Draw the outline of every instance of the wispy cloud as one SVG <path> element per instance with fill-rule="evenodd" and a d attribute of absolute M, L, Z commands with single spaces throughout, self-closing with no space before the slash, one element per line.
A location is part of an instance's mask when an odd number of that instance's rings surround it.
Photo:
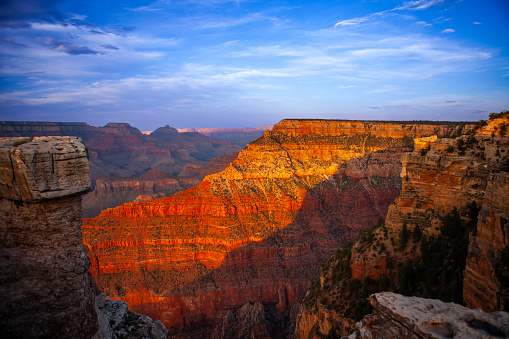
<path fill-rule="evenodd" d="M 340 27 L 356 25 L 370 20 L 377 17 L 382 17 L 390 14 L 397 11 L 414 11 L 427 9 L 434 6 L 441 4 L 445 2 L 445 0 L 417 0 L 415 1 L 409 1 L 395 7 L 391 9 L 386 10 L 372 13 L 362 17 L 343 20 L 336 23 L 334 27 Z"/>
<path fill-rule="evenodd" d="M 37 41 L 42 45 L 50 47 L 55 50 L 60 52 L 64 52 L 71 55 L 90 54 L 98 54 L 100 53 L 85 46 L 74 45 L 67 42 L 63 41 L 56 40 L 50 37 L 46 37 L 44 38 L 38 38 Z"/>
<path fill-rule="evenodd" d="M 416 23 L 424 26 L 431 26 L 433 25 L 425 21 L 419 21 Z"/>
<path fill-rule="evenodd" d="M 454 29 L 448 28 L 449 29 L 445 29 L 440 32 L 442 33 L 454 33 L 455 31 Z"/>
<path fill-rule="evenodd" d="M 110 44 L 102 44 L 104 45 L 100 45 L 100 47 L 113 50 L 119 50 L 119 48 Z"/>

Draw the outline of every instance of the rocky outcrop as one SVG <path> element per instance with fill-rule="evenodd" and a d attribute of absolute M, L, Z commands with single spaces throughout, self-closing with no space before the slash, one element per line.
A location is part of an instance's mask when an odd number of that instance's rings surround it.
<path fill-rule="evenodd" d="M 445 303 L 439 300 L 414 297 L 407 297 L 389 292 L 370 295 L 369 300 L 374 309 L 374 314 L 365 317 L 361 322 L 356 324 L 355 332 L 347 338 L 356 339 L 368 338 L 372 339 L 409 338 L 473 338 L 485 339 L 492 338 L 505 338 L 509 336 L 509 312 L 495 312 L 491 314 L 484 313 L 478 309 L 474 310 L 452 303 Z"/>
<path fill-rule="evenodd" d="M 477 225 L 477 235 L 471 238 L 465 272 L 463 298 L 466 305 L 472 308 L 480 308 L 487 312 L 502 310 L 509 311 L 509 211 L 509 173 L 503 172 L 491 175 L 488 182 L 486 195 L 479 216 L 479 221 Z"/>
<path fill-rule="evenodd" d="M 81 195 L 90 190 L 90 175 L 88 170 L 86 149 L 80 139 L 73 137 L 22 139 L 0 139 L 0 230 L 3 235 L 0 240 L 0 278 L 0 337 L 7 338 L 90 338 L 99 331 L 94 303 L 95 297 L 88 269 L 90 264 L 82 243 L 81 224 Z"/>
<path fill-rule="evenodd" d="M 319 337 L 325 335 L 346 335 L 352 330 L 354 322 L 370 311 L 370 306 L 363 300 L 371 293 L 388 290 L 404 294 L 451 301 L 492 311 L 503 309 L 507 294 L 508 280 L 505 231 L 508 205 L 506 181 L 509 161 L 509 139 L 501 127 L 508 123 L 506 114 L 478 124 L 469 133 L 456 138 L 420 138 L 416 140 L 416 150 L 405 155 L 402 160 L 402 190 L 399 196 L 389 208 L 385 224 L 382 219 L 371 229 L 365 232 L 353 243 L 339 250 L 322 265 L 320 278 L 312 286 L 303 302 L 297 324 L 297 338 Z"/>
<path fill-rule="evenodd" d="M 97 218 L 83 220 L 84 239 L 92 264 L 91 271 L 98 284 L 107 295 L 122 298 L 132 308 L 160 320 L 168 327 L 184 329 L 199 326 L 215 326 L 217 319 L 249 302 L 259 302 L 288 311 L 302 299 L 311 282 L 319 275 L 319 263 L 335 249 L 350 240 L 385 214 L 390 203 L 400 192 L 400 158 L 413 144 L 412 137 L 435 133 L 459 133 L 468 126 L 464 124 L 431 124 L 425 128 L 415 124 L 387 123 L 396 133 L 393 138 L 372 122 L 314 121 L 285 120 L 251 144 L 224 171 L 208 176 L 197 186 L 169 197 L 145 202 L 125 204 L 102 212 Z"/>
<path fill-rule="evenodd" d="M 163 324 L 159 321 L 155 321 L 149 317 L 144 315 L 129 311 L 127 303 L 119 300 L 113 300 L 107 299 L 105 294 L 101 294 L 96 298 L 96 303 L 100 324 L 101 335 L 98 339 L 114 339 L 118 338 L 129 339 L 163 339 L 167 338 L 169 333 Z"/>
<path fill-rule="evenodd" d="M 471 237 L 464 276 L 463 298 L 466 305 L 471 308 L 480 308 L 488 313 L 498 310 L 509 311 L 509 165 L 506 160 L 498 163 L 498 170 L 488 175 L 486 185 L 477 225 L 476 234 Z M 484 127 L 479 132 L 485 135 L 500 135 L 500 131 L 507 127 L 509 123 L 509 112 L 497 119 L 490 119 Z M 500 142 L 493 156 L 507 158 L 509 150 L 507 142 Z M 488 157 L 493 155 L 488 153 Z"/>

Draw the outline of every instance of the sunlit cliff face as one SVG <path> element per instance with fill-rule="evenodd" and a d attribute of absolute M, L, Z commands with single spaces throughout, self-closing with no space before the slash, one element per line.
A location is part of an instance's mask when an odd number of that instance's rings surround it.
<path fill-rule="evenodd" d="M 335 336 L 352 334 L 355 322 L 361 320 L 365 314 L 370 313 L 366 297 L 370 294 L 386 290 L 394 291 L 406 295 L 413 295 L 466 305 L 471 308 L 480 308 L 487 312 L 509 309 L 508 284 L 509 212 L 509 138 L 505 130 L 509 124 L 509 113 L 477 125 L 478 129 L 456 138 L 424 137 L 415 140 L 415 150 L 402 156 L 402 189 L 398 197 L 389 207 L 385 221 L 365 232 L 352 243 L 329 257 L 322 265 L 320 276 L 303 301 L 296 328 L 296 338 L 307 338 L 310 334 Z"/>
<path fill-rule="evenodd" d="M 187 327 L 198 324 L 214 324 L 216 317 L 249 301 L 258 301 L 275 305 L 284 299 L 286 304 L 279 307 L 288 308 L 304 296 L 312 280 L 318 276 L 320 262 L 331 252 L 385 215 L 388 207 L 400 191 L 401 155 L 410 149 L 414 136 L 460 134 L 465 126 L 456 124 L 430 125 L 364 122 L 311 120 L 284 120 L 241 152 L 236 160 L 222 172 L 208 176 L 197 186 L 169 197 L 140 203 L 131 203 L 104 211 L 96 218 L 83 220 L 84 243 L 92 263 L 91 271 L 97 284 L 110 296 L 122 298 L 135 310 L 162 320 L 167 327 Z"/>

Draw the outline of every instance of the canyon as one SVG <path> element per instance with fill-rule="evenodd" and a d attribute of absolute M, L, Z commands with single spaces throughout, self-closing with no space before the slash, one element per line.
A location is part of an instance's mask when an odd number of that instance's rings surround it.
<path fill-rule="evenodd" d="M 137 129 L 126 123 L 110 123 L 102 127 L 94 127 L 85 123 L 65 122 L 20 122 L 0 121 L 0 137 L 21 137 L 30 138 L 44 136 L 77 136 L 84 140 L 88 149 L 91 178 L 93 191 L 83 198 L 83 216 L 88 217 L 97 216 L 102 210 L 133 201 L 139 197 L 146 200 L 152 198 L 170 195 L 176 192 L 196 185 L 207 175 L 224 169 L 245 144 L 238 145 L 231 141 L 224 141 L 214 137 L 209 137 L 193 131 L 181 133 L 168 125 L 157 129 L 148 135 L 143 134 Z M 229 133 L 247 142 L 253 140 L 260 135 L 259 129 L 229 129 Z"/>
<path fill-rule="evenodd" d="M 465 135 L 453 138 L 426 137 L 415 139 L 415 150 L 402 158 L 402 191 L 390 206 L 385 221 L 381 218 L 375 226 L 362 233 L 358 239 L 338 250 L 322 264 L 320 277 L 312 285 L 302 303 L 296 326 L 296 338 L 314 338 L 347 335 L 357 327 L 356 321 L 377 323 L 377 316 L 361 319 L 373 310 L 366 298 L 375 292 L 392 291 L 402 294 L 437 299 L 491 312 L 508 310 L 509 270 L 508 239 L 509 188 L 508 183 L 509 161 L 509 138 L 506 132 L 509 121 L 509 112 L 492 115 L 489 121 L 481 121 Z M 384 336 L 358 332 L 355 338 Z M 376 312 L 380 305 L 370 298 Z M 381 324 L 391 321 L 389 316 L 381 319 Z M 411 335 L 411 337 L 428 337 L 425 335 Z"/>
<path fill-rule="evenodd" d="M 95 284 L 110 297 L 124 300 L 136 311 L 160 320 L 175 333 L 201 327 L 210 329 L 224 324 L 231 313 L 248 304 L 246 313 L 271 314 L 257 306 L 252 310 L 248 307 L 250 302 L 276 308 L 284 316 L 289 318 L 298 311 L 298 304 L 320 272 L 320 263 L 339 247 L 354 239 L 358 234 L 386 216 L 390 204 L 401 191 L 401 156 L 413 148 L 413 139 L 433 135 L 444 137 L 461 135 L 475 126 L 467 123 L 385 122 L 325 120 L 283 120 L 257 140 L 250 143 L 227 168 L 220 172 L 206 176 L 200 184 L 166 198 L 130 203 L 103 211 L 98 217 L 83 220 L 82 232 Z"/>

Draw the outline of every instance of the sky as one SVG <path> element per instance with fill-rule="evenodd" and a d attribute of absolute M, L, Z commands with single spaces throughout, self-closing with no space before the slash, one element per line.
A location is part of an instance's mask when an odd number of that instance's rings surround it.
<path fill-rule="evenodd" d="M 254 127 L 274 124 L 285 118 L 305 118 L 371 120 L 431 120 L 474 121 L 487 118 L 489 113 L 509 110 L 509 0 L 368 0 L 360 1 L 164 0 L 149 1 L 67 0 L 1 0 L 0 5 L 0 120 L 19 121 L 78 121 L 101 127 L 109 122 L 126 122 L 142 130 L 153 130 L 167 124 L 175 128 Z"/>

